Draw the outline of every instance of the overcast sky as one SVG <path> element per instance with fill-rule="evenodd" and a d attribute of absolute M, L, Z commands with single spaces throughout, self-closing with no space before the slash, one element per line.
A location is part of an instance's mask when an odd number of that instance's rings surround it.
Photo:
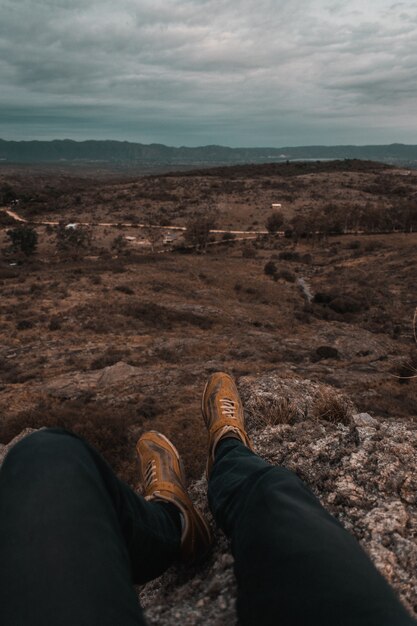
<path fill-rule="evenodd" d="M 147 0 L 0 0 L 0 137 L 5 139 L 106 138 L 173 145 L 287 146 L 316 144 L 417 142 L 417 0 L 398 2 L 383 0 Z"/>

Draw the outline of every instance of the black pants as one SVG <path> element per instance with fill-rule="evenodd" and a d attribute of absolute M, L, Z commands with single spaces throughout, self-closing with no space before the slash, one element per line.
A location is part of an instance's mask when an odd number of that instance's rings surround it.
<path fill-rule="evenodd" d="M 0 472 L 0 623 L 4 626 L 137 626 L 145 623 L 131 582 L 145 582 L 161 574 L 178 556 L 181 528 L 179 515 L 172 505 L 146 501 L 117 479 L 105 461 L 85 442 L 63 430 L 49 429 L 31 435 L 16 445 L 8 455 Z M 237 441 L 229 439 L 220 443 L 209 485 L 209 500 L 216 520 L 231 538 L 238 584 L 238 612 L 241 623 L 254 626 L 273 625 L 362 626 L 410 626 L 415 623 L 406 613 L 387 584 L 377 572 L 357 543 L 321 506 L 304 484 L 289 470 L 271 467 Z"/>

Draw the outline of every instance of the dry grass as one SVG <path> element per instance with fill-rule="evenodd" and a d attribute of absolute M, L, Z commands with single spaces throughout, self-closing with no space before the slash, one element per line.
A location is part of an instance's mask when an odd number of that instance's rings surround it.
<path fill-rule="evenodd" d="M 134 455 L 134 441 L 129 434 L 132 427 L 140 425 L 144 419 L 131 407 L 124 409 L 114 409 L 101 403 L 90 403 L 87 396 L 84 400 L 57 402 L 48 399 L 40 402 L 35 408 L 20 413 L 0 423 L 0 442 L 7 443 L 26 428 L 59 427 L 67 429 L 84 438 L 99 451 L 112 466 L 121 478 L 130 483 L 134 483 L 136 478 L 136 467 Z"/>
<path fill-rule="evenodd" d="M 258 396 L 251 402 L 251 417 L 254 421 L 264 423 L 273 426 L 280 424 L 289 424 L 293 423 L 299 419 L 300 410 L 295 402 L 284 397 L 280 398 L 269 396 Z"/>
<path fill-rule="evenodd" d="M 324 389 L 319 390 L 313 402 L 311 411 L 313 419 L 319 419 L 334 423 L 339 423 L 347 425 L 351 424 L 353 407 L 351 402 L 345 397 L 331 389 Z"/>

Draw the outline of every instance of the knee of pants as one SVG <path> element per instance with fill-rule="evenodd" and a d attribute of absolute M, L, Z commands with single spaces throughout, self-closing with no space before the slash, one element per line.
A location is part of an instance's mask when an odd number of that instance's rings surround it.
<path fill-rule="evenodd" d="M 257 479 L 252 485 L 249 497 L 252 502 L 259 502 L 266 501 L 273 495 L 280 495 L 300 489 L 308 491 L 308 489 L 295 473 L 284 467 L 270 466 L 257 474 Z"/>
<path fill-rule="evenodd" d="M 64 473 L 68 473 L 68 469 L 71 468 L 71 472 L 75 472 L 76 467 L 80 465 L 79 461 L 90 457 L 88 450 L 83 441 L 69 432 L 62 429 L 44 429 L 28 436 L 19 442 L 9 451 L 2 468 L 2 473 L 5 479 L 10 478 L 23 482 L 28 481 L 32 486 L 36 483 L 48 480 L 52 477 L 57 478 Z"/>
<path fill-rule="evenodd" d="M 294 514 L 298 509 L 301 503 L 305 506 L 307 504 L 317 506 L 316 499 L 310 490 L 296 474 L 283 467 L 269 467 L 256 475 L 252 481 L 242 491 L 241 501 L 239 514 L 242 521 L 247 519 L 254 520 L 260 517 L 265 527 L 275 523 L 276 518 L 283 519 Z"/>

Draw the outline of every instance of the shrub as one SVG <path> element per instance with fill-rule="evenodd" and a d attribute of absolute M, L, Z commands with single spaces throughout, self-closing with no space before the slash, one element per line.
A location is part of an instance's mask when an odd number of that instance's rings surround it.
<path fill-rule="evenodd" d="M 203 216 L 205 217 L 200 217 L 189 220 L 186 225 L 187 229 L 184 234 L 184 239 L 187 244 L 195 247 L 199 251 L 205 251 L 209 242 L 210 236 L 210 230 L 214 228 L 215 223 L 213 218 L 209 216 Z"/>
<path fill-rule="evenodd" d="M 337 349 L 331 346 L 323 345 L 325 346 L 319 346 L 311 356 L 311 360 L 314 362 L 324 359 L 339 359 L 339 353 Z"/>
<path fill-rule="evenodd" d="M 146 419 L 152 419 L 156 417 L 161 411 L 160 407 L 154 397 L 150 396 L 146 396 L 143 400 L 137 409 L 137 414 L 142 417 Z"/>
<path fill-rule="evenodd" d="M 22 224 L 11 230 L 7 230 L 7 235 L 11 241 L 11 246 L 14 251 L 20 250 L 22 252 L 27 256 L 29 256 L 35 252 L 38 244 L 38 236 L 36 230 L 27 224 Z"/>
<path fill-rule="evenodd" d="M 17 322 L 16 327 L 19 330 L 24 330 L 28 329 L 33 328 L 34 325 L 32 321 L 24 319 Z"/>
<path fill-rule="evenodd" d="M 255 419 L 259 420 L 269 425 L 274 426 L 278 424 L 290 424 L 298 421 L 298 412 L 296 403 L 284 397 L 257 396 L 252 402 L 251 409 L 251 413 Z"/>
<path fill-rule="evenodd" d="M 55 317 L 51 319 L 48 327 L 50 331 L 54 331 L 62 329 L 61 328 L 61 320 L 57 317 Z"/>
<path fill-rule="evenodd" d="M 117 235 L 113 240 L 111 244 L 111 249 L 115 251 L 118 255 L 119 254 L 125 251 L 127 247 L 127 242 L 126 238 L 122 235 Z"/>
<path fill-rule="evenodd" d="M 17 197 L 15 190 L 7 183 L 4 183 L 0 188 L 0 194 L 1 204 L 8 205 L 12 203 Z"/>
<path fill-rule="evenodd" d="M 135 291 L 128 286 L 124 285 L 117 285 L 119 286 L 115 286 L 114 289 L 115 290 L 119 292 L 124 293 L 128 295 L 133 295 Z"/>
<path fill-rule="evenodd" d="M 292 251 L 283 251 L 279 253 L 279 259 L 282 260 L 300 262 L 301 258 L 302 260 L 302 254 L 301 256 L 298 252 Z"/>
<path fill-rule="evenodd" d="M 193 313 L 192 311 L 171 309 L 161 305 L 151 302 L 138 302 L 127 304 L 124 310 L 125 315 L 133 318 L 145 325 L 157 328 L 171 329 L 174 324 L 188 324 L 199 327 L 202 329 L 209 329 L 213 325 L 213 321 L 207 317 L 199 314 Z"/>
<path fill-rule="evenodd" d="M 350 425 L 352 418 L 353 407 L 346 398 L 330 389 L 320 389 L 315 397 L 312 409 L 313 417 L 334 423 L 341 423 L 346 425 Z"/>
<path fill-rule="evenodd" d="M 272 276 L 276 274 L 277 270 L 276 264 L 273 261 L 269 261 L 265 264 L 264 269 L 264 274 L 268 276 Z"/>
<path fill-rule="evenodd" d="M 275 234 L 280 228 L 284 222 L 284 217 L 282 213 L 278 211 L 273 212 L 267 219 L 265 225 L 266 228 L 270 234 Z"/>
<path fill-rule="evenodd" d="M 344 314 L 349 313 L 355 313 L 360 311 L 367 307 L 361 302 L 353 297 L 349 296 L 340 296 L 333 299 L 328 305 L 330 308 L 338 313 Z"/>
<path fill-rule="evenodd" d="M 286 281 L 287 282 L 294 283 L 296 280 L 296 275 L 292 272 L 288 270 L 284 269 L 282 269 L 275 274 L 274 279 L 277 280 L 282 279 Z"/>
<path fill-rule="evenodd" d="M 242 248 L 242 257 L 245 258 L 255 258 L 257 255 L 257 251 L 252 244 L 245 244 Z"/>
<path fill-rule="evenodd" d="M 14 226 L 16 223 L 15 219 L 10 216 L 6 213 L 2 211 L 0 211 L 0 226 Z"/>
<path fill-rule="evenodd" d="M 317 292 L 314 296 L 313 301 L 314 303 L 321 304 L 329 304 L 334 297 L 335 299 L 336 295 L 335 294 L 322 292 Z"/>
<path fill-rule="evenodd" d="M 132 483 L 136 481 L 136 474 L 137 470 L 134 462 L 128 465 L 128 460 L 133 456 L 134 444 L 130 439 L 130 430 L 132 426 L 140 423 L 140 419 L 135 413 L 133 408 L 120 408 L 110 407 L 103 403 L 96 403 L 86 402 L 90 399 L 87 397 L 83 400 L 72 400 L 57 404 L 51 400 L 40 402 L 35 408 L 26 410 L 3 421 L 0 425 L 0 442 L 7 443 L 26 428 L 57 427 L 68 429 L 84 438 L 92 445 L 99 450 L 122 479 Z"/>
<path fill-rule="evenodd" d="M 92 233 L 90 228 L 79 224 L 66 224 L 61 221 L 56 230 L 56 243 L 57 249 L 61 252 L 66 252 L 75 256 L 79 255 L 81 251 L 87 250 L 91 247 L 92 239 Z"/>
<path fill-rule="evenodd" d="M 321 304 L 329 307 L 329 308 L 337 313 L 343 314 L 350 313 L 356 313 L 369 308 L 367 302 L 361 297 L 356 297 L 351 295 L 338 293 L 335 291 L 330 292 L 320 292 L 316 293 L 313 299 L 313 303 Z"/>

